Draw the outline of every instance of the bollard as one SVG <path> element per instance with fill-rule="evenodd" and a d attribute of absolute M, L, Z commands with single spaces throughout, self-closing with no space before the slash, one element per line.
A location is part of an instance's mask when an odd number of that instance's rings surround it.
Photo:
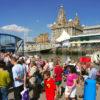
<path fill-rule="evenodd" d="M 84 99 L 82 100 L 96 100 L 96 80 L 91 79 L 87 79 L 86 81 L 85 79 L 84 88 Z"/>

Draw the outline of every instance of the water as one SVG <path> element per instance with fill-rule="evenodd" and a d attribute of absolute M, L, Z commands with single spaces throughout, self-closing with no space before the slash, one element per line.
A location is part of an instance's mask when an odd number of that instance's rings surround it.
<path fill-rule="evenodd" d="M 63 62 L 64 63 L 67 59 L 69 57 L 72 59 L 70 60 L 78 61 L 78 59 L 79 59 L 81 55 L 80 54 L 74 55 L 69 54 L 71 55 L 64 54 L 60 54 L 48 53 L 42 53 L 44 54 L 40 53 L 27 53 L 27 55 L 34 56 L 35 55 L 39 55 L 44 59 L 48 59 L 48 60 L 52 58 L 59 57 L 60 57 L 62 63 Z"/>

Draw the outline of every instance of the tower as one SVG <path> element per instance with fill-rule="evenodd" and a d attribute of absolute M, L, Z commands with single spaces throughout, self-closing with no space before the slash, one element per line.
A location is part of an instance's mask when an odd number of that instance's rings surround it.
<path fill-rule="evenodd" d="M 52 37 L 51 37 L 53 42 L 55 42 L 58 37 L 60 36 L 63 31 L 63 30 L 67 31 L 67 22 L 65 13 L 64 8 L 63 6 L 60 6 L 58 13 L 58 15 L 56 20 L 57 21 L 53 23 L 50 27 L 52 31 Z"/>
<path fill-rule="evenodd" d="M 79 18 L 77 13 L 76 12 L 75 17 L 73 21 L 73 25 L 74 29 L 73 30 L 73 35 L 78 35 L 83 33 L 83 27 L 81 26 Z"/>
<path fill-rule="evenodd" d="M 60 7 L 57 18 L 57 22 L 55 22 L 59 25 L 66 25 L 67 23 L 66 17 L 65 14 L 64 8 L 65 7 L 61 6 Z"/>
<path fill-rule="evenodd" d="M 79 26 L 80 24 L 80 22 L 77 12 L 76 15 L 74 19 L 74 24 L 75 26 Z"/>

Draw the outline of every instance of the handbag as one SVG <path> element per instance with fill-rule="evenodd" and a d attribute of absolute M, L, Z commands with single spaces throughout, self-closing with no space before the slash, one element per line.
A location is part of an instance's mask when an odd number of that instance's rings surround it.
<path fill-rule="evenodd" d="M 25 89 L 21 92 L 22 100 L 30 100 L 29 95 L 29 89 L 27 88 L 23 88 Z"/>

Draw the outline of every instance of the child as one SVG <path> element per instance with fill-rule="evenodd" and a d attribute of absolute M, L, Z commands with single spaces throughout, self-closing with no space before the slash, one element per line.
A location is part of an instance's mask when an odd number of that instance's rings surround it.
<path fill-rule="evenodd" d="M 65 96 L 66 100 L 69 100 L 69 98 L 73 100 L 75 100 L 76 92 L 76 88 L 78 76 L 76 73 L 76 70 L 74 66 L 70 66 L 70 72 L 67 76 L 66 85 L 65 92 Z"/>
<path fill-rule="evenodd" d="M 45 71 L 44 74 L 44 84 L 46 95 L 46 100 L 55 100 L 55 97 L 56 87 L 54 79 L 50 77 L 50 72 L 49 71 Z"/>

